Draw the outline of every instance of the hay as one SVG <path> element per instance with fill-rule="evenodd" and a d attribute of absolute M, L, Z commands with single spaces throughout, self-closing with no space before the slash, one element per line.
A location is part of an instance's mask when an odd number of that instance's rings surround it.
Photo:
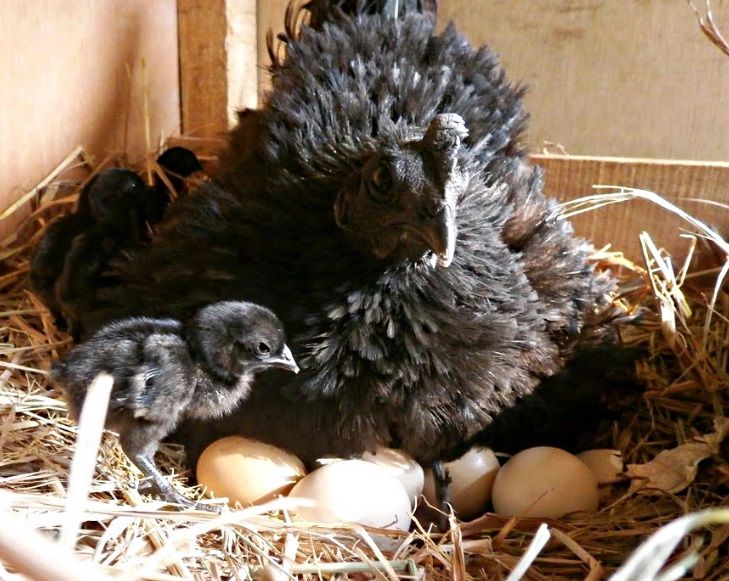
<path fill-rule="evenodd" d="M 715 232 L 653 193 L 623 189 L 565 204 L 561 211 L 567 215 L 641 197 L 681 215 L 695 232 L 690 236 L 689 249 L 708 241 L 722 252 L 718 264 L 697 268 L 690 259 L 677 266 L 646 233 L 641 234 L 646 263 L 640 267 L 608 248 L 595 253 L 595 262 L 614 269 L 625 283 L 616 301 L 642 318 L 639 325 L 622 330 L 625 345 L 644 347 L 650 355 L 636 366 L 646 388 L 638 404 L 627 402 L 619 421 L 605 428 L 594 445 L 621 449 L 634 478 L 611 486 L 609 502 L 597 514 L 571 519 L 510 519 L 490 514 L 465 524 L 450 518 L 451 529 L 443 535 L 416 522 L 412 533 L 294 522 L 288 516 L 294 505 L 285 498 L 259 507 L 216 514 L 193 510 L 180 512 L 136 491 L 139 474 L 122 454 L 113 434 L 104 434 L 97 454 L 91 483 L 74 486 L 71 469 L 79 429 L 67 418 L 65 403 L 46 380 L 50 363 L 70 347 L 70 339 L 54 327 L 51 316 L 26 287 L 30 251 L 53 216 L 70 210 L 80 186 L 63 180 L 65 170 L 80 165 L 91 173 L 95 169 L 82 150 L 76 150 L 51 175 L 2 215 L 31 210 L 21 230 L 4 241 L 0 255 L 0 514 L 5 526 L 0 533 L 0 562 L 16 571 L 40 578 L 137 578 L 163 580 L 174 578 L 219 579 L 355 578 L 398 579 L 521 579 L 603 579 L 620 569 L 615 581 L 679 578 L 687 569 L 694 578 L 720 579 L 729 568 L 727 509 L 696 512 L 729 505 L 726 498 L 729 469 L 721 452 L 728 425 L 725 417 L 729 350 L 729 295 L 723 290 L 729 247 Z M 198 497 L 201 491 L 185 487 L 184 451 L 178 446 L 162 445 L 158 465 L 189 497 Z M 372 535 L 388 535 L 392 540 L 389 550 L 380 550 Z M 632 551 L 664 525 L 654 538 L 629 561 Z M 670 484 L 665 484 L 666 465 L 670 466 Z M 60 532 L 67 545 L 52 541 Z M 670 561 L 662 577 L 653 575 Z M 0 578 L 11 575 L 0 566 Z"/>

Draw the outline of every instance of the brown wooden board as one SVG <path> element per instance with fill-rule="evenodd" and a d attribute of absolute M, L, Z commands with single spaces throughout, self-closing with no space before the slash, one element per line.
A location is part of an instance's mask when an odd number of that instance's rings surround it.
<path fill-rule="evenodd" d="M 256 0 L 178 0 L 178 8 L 183 132 L 188 136 L 201 137 L 221 137 L 235 121 L 237 109 L 248 107 L 255 107 L 257 102 L 257 63 Z"/>
<path fill-rule="evenodd" d="M 45 177 L 78 146 L 83 146 L 99 162 L 111 154 L 125 153 L 134 162 L 147 152 L 144 103 L 146 94 L 152 147 L 157 146 L 160 136 L 178 133 L 180 123 L 175 0 L 75 0 L 71 2 L 28 2 L 24 0 L 3 0 L 0 4 L 0 190 L 0 213 L 8 208 Z M 12 232 L 25 214 L 21 212 L 0 222 L 0 238 Z"/>
<path fill-rule="evenodd" d="M 593 189 L 593 185 L 611 185 L 636 188 L 653 191 L 714 228 L 725 236 L 729 234 L 729 209 L 694 200 L 706 200 L 729 204 L 729 163 L 704 163 L 700 162 L 542 155 L 536 155 L 532 158 L 545 169 L 545 189 L 548 194 L 562 200 L 569 200 L 600 192 Z M 684 256 L 690 242 L 680 236 L 680 228 L 692 229 L 689 224 L 662 208 L 644 200 L 636 200 L 601 208 L 578 216 L 572 220 L 578 233 L 595 241 L 598 246 L 610 244 L 614 250 L 621 250 L 634 259 L 639 259 L 641 254 L 638 236 L 643 231 L 647 231 L 658 246 L 664 247 L 674 256 Z"/>

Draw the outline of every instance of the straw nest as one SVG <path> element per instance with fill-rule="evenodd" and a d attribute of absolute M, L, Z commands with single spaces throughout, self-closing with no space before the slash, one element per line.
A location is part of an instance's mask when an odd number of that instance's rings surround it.
<path fill-rule="evenodd" d="M 81 166 L 89 176 L 94 169 L 80 148 L 2 217 L 21 210 L 30 213 L 19 230 L 0 245 L 0 520 L 0 577 L 9 576 L 8 569 L 47 579 L 100 579 L 106 577 L 223 579 L 271 578 L 502 579 L 560 579 L 675 579 L 684 574 L 703 579 L 723 579 L 729 569 L 729 507 L 726 496 L 729 470 L 721 451 L 729 423 L 725 417 L 729 347 L 729 297 L 721 286 L 729 264 L 729 245 L 714 232 L 651 192 L 613 190 L 564 205 L 565 216 L 642 196 L 685 218 L 690 247 L 711 245 L 717 264 L 698 273 L 691 258 L 676 266 L 644 232 L 641 236 L 646 260 L 641 266 L 605 249 L 594 256 L 601 267 L 612 267 L 624 282 L 622 295 L 614 298 L 630 311 L 642 311 L 641 324 L 624 330 L 624 343 L 645 348 L 648 355 L 636 368 L 646 387 L 638 403 L 627 403 L 619 421 L 605 428 L 595 445 L 620 449 L 629 467 L 625 481 L 611 486 L 609 500 L 596 515 L 562 520 L 510 519 L 489 514 L 466 524 L 451 518 L 451 529 L 443 535 L 416 525 L 411 534 L 369 530 L 353 525 L 337 526 L 292 522 L 286 500 L 218 515 L 200 511 L 180 512 L 135 490 L 138 475 L 121 452 L 113 434 L 105 433 L 97 449 L 101 427 L 83 422 L 80 430 L 67 418 L 65 402 L 46 380 L 50 363 L 70 348 L 70 339 L 55 328 L 48 312 L 26 287 L 30 253 L 47 223 L 56 215 L 71 210 L 81 183 L 63 178 L 69 168 Z M 179 446 L 163 445 L 158 464 L 192 497 L 200 492 L 186 487 L 184 452 Z M 373 533 L 384 533 L 395 539 L 389 551 L 380 550 L 372 539 Z M 633 551 L 663 525 L 669 525 L 632 557 Z"/>

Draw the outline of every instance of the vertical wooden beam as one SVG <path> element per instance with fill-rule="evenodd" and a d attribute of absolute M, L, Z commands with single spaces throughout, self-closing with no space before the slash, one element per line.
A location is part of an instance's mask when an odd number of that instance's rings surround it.
<path fill-rule="evenodd" d="M 182 129 L 186 136 L 210 138 L 223 136 L 235 121 L 235 113 L 238 109 L 257 106 L 257 61 L 256 0 L 178 0 L 178 18 L 182 115 Z"/>

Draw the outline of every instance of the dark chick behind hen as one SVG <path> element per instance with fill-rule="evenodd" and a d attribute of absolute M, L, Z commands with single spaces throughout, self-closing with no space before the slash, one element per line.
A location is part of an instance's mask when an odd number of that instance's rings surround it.
<path fill-rule="evenodd" d="M 208 439 L 237 432 L 290 449 L 308 462 L 323 456 L 352 456 L 380 446 L 399 446 L 424 464 L 453 459 L 475 443 L 491 439 L 494 420 L 564 367 L 586 338 L 611 336 L 610 277 L 596 273 L 590 261 L 591 245 L 575 236 L 553 200 L 544 197 L 541 170 L 531 163 L 521 144 L 527 116 L 522 107 L 523 89 L 509 84 L 494 54 L 487 47 L 475 48 L 451 26 L 438 33 L 431 2 L 345 2 L 313 0 L 314 26 L 303 25 L 297 33 L 295 10 L 289 13 L 284 55 L 272 65 L 272 88 L 261 111 L 244 112 L 221 162 L 218 179 L 173 206 L 152 247 L 136 254 L 120 269 L 121 285 L 104 293 L 105 305 L 87 316 L 89 327 L 101 325 L 113 315 L 136 313 L 183 317 L 207 303 L 223 298 L 257 301 L 276 311 L 285 325 L 303 372 L 296 377 L 264 376 L 240 410 L 223 421 L 192 426 L 183 436 L 185 443 L 202 446 Z"/>
<path fill-rule="evenodd" d="M 115 248 L 125 245 L 122 241 L 136 242 L 141 238 L 144 227 L 139 205 L 146 188 L 141 179 L 134 172 L 118 168 L 112 168 L 99 173 L 81 191 L 75 212 L 61 217 L 50 224 L 39 242 L 32 259 L 30 271 L 30 282 L 32 290 L 43 300 L 59 323 L 64 323 L 62 294 L 67 294 L 68 278 L 75 275 L 79 269 L 97 273 L 101 270 L 97 263 L 107 264 L 111 255 L 107 249 L 96 252 L 88 261 L 83 257 L 89 254 L 89 250 L 81 250 L 78 244 L 74 246 L 79 236 L 93 232 L 93 242 L 82 243 L 83 248 L 91 247 L 95 249 L 100 245 L 108 248 L 110 244 L 103 241 L 108 238 L 113 239 Z M 83 286 L 96 285 L 97 278 L 89 279 L 88 275 L 81 275 Z M 70 255 L 74 264 L 66 274 L 64 282 L 59 282 L 64 276 L 64 271 Z M 75 318 L 75 313 L 66 313 L 66 317 Z M 86 263 L 81 266 L 74 265 L 80 260 Z M 89 261 L 98 265 L 92 267 Z"/>
<path fill-rule="evenodd" d="M 74 237 L 63 258 L 62 267 L 54 286 L 54 294 L 63 314 L 69 322 L 69 329 L 76 340 L 81 332 L 76 322 L 81 318 L 84 311 L 92 311 L 95 307 L 96 296 L 99 289 L 117 282 L 108 272 L 110 262 L 126 250 L 143 242 L 145 229 L 142 203 L 147 190 L 143 181 L 134 171 L 118 168 L 111 168 L 100 173 L 90 185 L 78 206 L 87 210 L 93 218 L 93 222 L 85 227 Z M 58 240 L 50 240 L 48 245 L 59 244 Z"/>
<path fill-rule="evenodd" d="M 201 163 L 193 152 L 183 147 L 176 146 L 168 149 L 159 156 L 156 161 L 164 173 L 177 199 L 187 194 L 188 187 L 186 179 L 203 170 Z M 144 200 L 144 214 L 148 223 L 153 226 L 161 221 L 167 208 L 172 201 L 172 197 L 168 184 L 155 174 L 154 183 Z"/>
<path fill-rule="evenodd" d="M 254 375 L 266 369 L 277 368 L 298 372 L 298 368 L 285 341 L 283 327 L 275 315 L 263 307 L 244 302 L 221 302 L 204 308 L 194 316 L 185 329 L 179 321 L 168 319 L 131 318 L 110 324 L 53 366 L 52 379 L 64 388 L 72 416 L 77 420 L 90 382 L 101 372 L 108 372 L 114 379 L 106 426 L 119 433 L 120 442 L 126 454 L 145 475 L 151 477 L 156 488 L 167 500 L 181 504 L 191 504 L 162 477 L 154 462 L 154 455 L 161 440 L 184 418 L 218 418 L 228 413 L 247 396 Z"/>

